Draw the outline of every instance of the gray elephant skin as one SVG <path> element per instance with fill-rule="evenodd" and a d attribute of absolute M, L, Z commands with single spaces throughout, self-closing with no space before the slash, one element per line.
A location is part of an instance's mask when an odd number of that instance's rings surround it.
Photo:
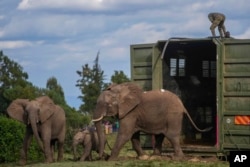
<path fill-rule="evenodd" d="M 64 152 L 63 148 L 65 137 L 66 119 L 64 110 L 59 106 L 54 104 L 54 102 L 47 96 L 42 96 L 33 100 L 25 99 L 17 99 L 12 102 L 7 109 L 7 112 L 10 117 L 23 123 L 26 125 L 26 130 L 22 148 L 21 151 L 20 165 L 25 165 L 27 161 L 27 151 L 32 139 L 33 134 L 39 146 L 43 152 L 45 156 L 45 162 L 50 163 L 54 161 L 54 156 L 53 158 L 55 144 L 57 141 L 58 147 L 58 155 L 57 160 L 59 161 L 63 159 L 63 152 Z"/>
<path fill-rule="evenodd" d="M 75 135 L 74 135 L 72 144 L 74 157 L 74 160 L 78 160 L 77 153 L 77 146 L 81 144 L 84 149 L 83 153 L 80 159 L 80 161 L 83 161 L 87 160 L 92 161 L 92 151 L 97 151 L 95 152 L 99 153 L 99 142 L 97 134 L 98 133 L 94 130 L 90 129 L 86 129 L 82 131 L 77 132 Z M 104 135 L 104 141 L 105 145 L 107 143 L 106 138 Z M 104 153 L 106 156 L 108 155 Z"/>
<path fill-rule="evenodd" d="M 102 118 L 108 116 L 114 116 L 118 117 L 120 125 L 116 141 L 111 152 L 110 160 L 116 160 L 121 148 L 127 141 L 131 140 L 134 149 L 139 157 L 146 156 L 140 145 L 139 134 L 140 131 L 150 134 L 155 135 L 156 138 L 155 147 L 153 154 L 157 155 L 161 155 L 162 143 L 165 136 L 168 139 L 174 148 L 174 154 L 173 158 L 181 159 L 184 155 L 180 146 L 180 138 L 182 127 L 183 114 L 186 114 L 191 122 L 198 131 L 204 132 L 209 130 L 212 128 L 208 128 L 203 130 L 198 129 L 192 120 L 179 97 L 169 91 L 163 90 L 156 90 L 145 92 L 135 84 L 131 83 L 124 83 L 109 86 L 106 90 L 102 92 L 98 98 L 96 108 L 93 114 L 93 117 L 100 142 L 100 151 L 99 156 L 102 156 L 104 145 L 103 137 L 104 133 L 101 126 Z"/>

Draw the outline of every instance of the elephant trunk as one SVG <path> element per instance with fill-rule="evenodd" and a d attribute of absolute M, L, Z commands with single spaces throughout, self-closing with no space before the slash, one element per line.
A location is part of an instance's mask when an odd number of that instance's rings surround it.
<path fill-rule="evenodd" d="M 37 124 L 36 120 L 34 119 L 30 119 L 29 118 L 32 129 L 34 135 L 37 141 L 39 146 L 44 153 L 44 147 L 40 137 L 38 133 Z"/>
<path fill-rule="evenodd" d="M 101 121 L 95 122 L 95 125 L 99 141 L 99 157 L 101 158 L 103 157 L 104 149 L 105 141 L 104 136 L 104 132 L 102 127 L 102 123 L 101 122 L 103 121 L 99 120 Z"/>

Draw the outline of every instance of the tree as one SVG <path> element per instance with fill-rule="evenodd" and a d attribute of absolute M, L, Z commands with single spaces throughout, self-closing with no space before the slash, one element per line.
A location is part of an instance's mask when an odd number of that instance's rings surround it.
<path fill-rule="evenodd" d="M 5 89 L 11 88 L 16 85 L 19 85 L 23 87 L 26 86 L 28 77 L 28 74 L 25 72 L 23 72 L 23 68 L 17 63 L 15 61 L 11 60 L 6 56 L 4 55 L 2 51 L 0 51 L 0 90 L 1 92 Z"/>
<path fill-rule="evenodd" d="M 1 100 L 0 107 L 0 112 L 1 112 L 5 111 L 10 102 L 15 99 L 20 97 L 27 98 L 32 98 L 36 95 L 34 94 L 39 92 L 31 83 L 27 81 L 29 75 L 25 72 L 23 72 L 23 68 L 17 63 L 15 61 L 11 60 L 0 51 L 0 102 Z"/>
<path fill-rule="evenodd" d="M 77 80 L 77 82 L 76 86 L 81 90 L 82 96 L 79 96 L 83 103 L 80 107 L 80 111 L 85 112 L 91 113 L 94 109 L 96 104 L 97 99 L 99 95 L 103 89 L 105 85 L 104 82 L 104 71 L 102 71 L 100 66 L 99 63 L 99 52 L 98 52 L 92 68 L 90 68 L 88 64 L 86 64 L 83 66 L 81 71 L 77 71 L 77 73 L 80 77 L 82 79 Z"/>
<path fill-rule="evenodd" d="M 125 82 L 129 82 L 130 80 L 124 73 L 123 71 L 114 71 L 114 73 L 111 77 L 112 84 L 113 83 L 120 84 Z"/>
<path fill-rule="evenodd" d="M 46 85 L 47 90 L 46 94 L 57 104 L 64 105 L 66 105 L 66 103 L 63 89 L 59 83 L 58 83 L 56 78 L 54 77 L 52 77 L 48 79 Z"/>

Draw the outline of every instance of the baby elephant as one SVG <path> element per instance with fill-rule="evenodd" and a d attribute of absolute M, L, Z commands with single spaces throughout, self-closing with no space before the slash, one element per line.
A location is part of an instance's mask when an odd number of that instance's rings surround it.
<path fill-rule="evenodd" d="M 73 148 L 74 160 L 77 160 L 77 145 L 80 144 L 83 146 L 84 150 L 82 156 L 81 155 L 80 161 L 84 161 L 87 160 L 91 161 L 92 159 L 92 150 L 97 151 L 95 152 L 99 153 L 98 148 L 99 150 L 99 142 L 97 134 L 95 130 L 87 129 L 85 129 L 85 130 L 77 132 L 74 136 L 73 138 L 73 142 L 72 144 Z M 104 138 L 106 144 L 106 141 L 107 143 L 106 138 L 104 135 L 105 139 Z M 107 154 L 105 154 L 104 155 L 107 159 Z M 111 149 L 110 146 L 109 148 Z"/>

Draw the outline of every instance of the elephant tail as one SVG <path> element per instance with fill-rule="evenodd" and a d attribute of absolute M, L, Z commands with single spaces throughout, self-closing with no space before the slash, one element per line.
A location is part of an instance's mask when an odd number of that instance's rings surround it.
<path fill-rule="evenodd" d="M 202 132 L 206 132 L 210 131 L 213 127 L 210 127 L 203 129 L 198 128 L 194 122 L 189 114 L 185 108 L 184 114 L 185 113 L 189 119 L 191 123 L 197 131 Z"/>

